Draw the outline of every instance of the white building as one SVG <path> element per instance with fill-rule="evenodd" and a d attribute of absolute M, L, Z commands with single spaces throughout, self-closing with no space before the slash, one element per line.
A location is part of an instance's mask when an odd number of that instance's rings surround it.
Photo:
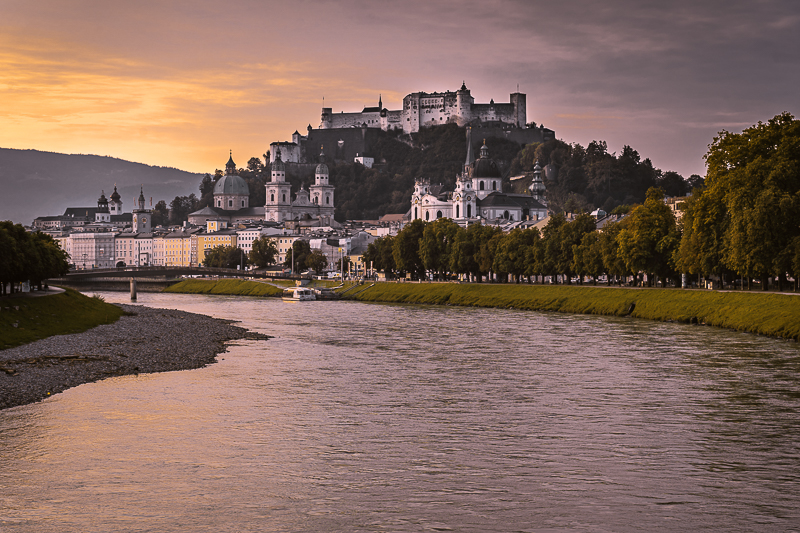
<path fill-rule="evenodd" d="M 467 157 L 463 173 L 457 177 L 455 191 L 444 191 L 440 185 L 431 185 L 430 179 L 420 178 L 415 181 L 415 189 L 412 196 L 411 219 L 419 219 L 431 221 L 441 218 L 449 218 L 464 226 L 479 221 L 491 223 L 505 221 L 538 220 L 546 217 L 548 212 L 543 195 L 543 189 L 536 188 L 536 195 L 502 193 L 502 174 L 495 161 L 489 158 L 488 148 L 485 143 L 481 148 L 480 158 L 473 161 L 471 145 L 471 130 L 467 127 Z M 535 172 L 534 184 L 541 183 L 541 169 L 537 164 Z"/>

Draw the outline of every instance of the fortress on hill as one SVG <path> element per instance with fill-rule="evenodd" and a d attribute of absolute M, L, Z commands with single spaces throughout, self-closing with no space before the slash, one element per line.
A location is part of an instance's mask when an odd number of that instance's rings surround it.
<path fill-rule="evenodd" d="M 422 127 L 434 126 L 451 123 L 463 126 L 477 122 L 486 123 L 497 122 L 518 128 L 526 128 L 526 95 L 518 92 L 510 94 L 510 103 L 495 103 L 493 99 L 487 104 L 476 104 L 467 86 L 463 82 L 461 88 L 454 92 L 449 91 L 432 93 L 418 92 L 407 95 L 403 100 L 403 108 L 399 110 L 388 110 L 383 108 L 380 96 L 377 107 L 366 107 L 361 112 L 333 114 L 332 108 L 323 108 L 320 129 L 360 127 L 365 124 L 369 127 L 378 127 L 384 131 L 393 130 L 401 130 L 405 133 L 416 133 Z"/>
<path fill-rule="evenodd" d="M 270 161 L 274 162 L 277 149 L 281 152 L 283 161 L 290 163 L 313 163 L 321 147 L 333 159 L 351 162 L 357 157 L 369 157 L 371 144 L 377 139 L 375 132 L 400 130 L 405 134 L 417 133 L 421 128 L 452 124 L 460 126 L 471 126 L 481 138 L 501 137 L 523 144 L 546 141 L 555 138 L 555 131 L 527 123 L 526 94 L 518 92 L 511 93 L 507 103 L 497 103 L 492 99 L 487 103 L 476 103 L 465 83 L 456 91 L 434 92 L 415 92 L 404 97 L 402 110 L 384 109 L 380 95 L 376 107 L 364 107 L 361 112 L 336 113 L 329 107 L 322 107 L 321 121 L 317 130 L 308 125 L 305 137 L 295 130 L 290 142 L 274 142 L 270 144 Z"/>

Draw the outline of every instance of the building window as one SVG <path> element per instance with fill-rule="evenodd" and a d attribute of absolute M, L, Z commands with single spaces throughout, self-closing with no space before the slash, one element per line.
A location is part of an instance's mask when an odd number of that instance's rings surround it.
<path fill-rule="evenodd" d="M 472 214 L 471 213 L 471 206 L 469 203 L 467 206 L 467 218 L 471 218 Z"/>
<path fill-rule="evenodd" d="M 436 217 L 437 219 L 442 218 L 442 213 L 439 209 L 439 211 L 437 211 L 437 217 Z"/>
<path fill-rule="evenodd" d="M 458 205 L 456 205 L 455 214 L 456 214 L 456 218 L 459 218 L 460 212 L 460 206 Z"/>
<path fill-rule="evenodd" d="M 479 186 L 479 188 L 481 191 L 484 190 L 484 182 L 482 181 L 480 181 Z"/>
<path fill-rule="evenodd" d="M 231 207 L 233 206 L 233 200 L 229 199 L 228 206 Z"/>
<path fill-rule="evenodd" d="M 496 181 L 493 181 L 492 184 L 492 189 L 493 191 L 497 190 L 496 187 L 497 184 Z"/>
<path fill-rule="evenodd" d="M 274 193 L 270 195 L 270 201 L 273 202 L 274 202 Z"/>
<path fill-rule="evenodd" d="M 429 219 L 429 213 L 430 212 L 426 211 L 425 216 L 426 221 L 430 220 Z"/>

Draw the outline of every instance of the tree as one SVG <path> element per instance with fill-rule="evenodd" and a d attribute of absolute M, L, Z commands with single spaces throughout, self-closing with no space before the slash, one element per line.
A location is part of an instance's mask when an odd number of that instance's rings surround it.
<path fill-rule="evenodd" d="M 679 243 L 679 238 L 675 218 L 671 210 L 663 201 L 664 193 L 662 189 L 652 188 L 647 191 L 647 199 L 643 205 L 635 207 L 627 219 L 617 238 L 620 254 L 628 270 L 636 273 L 641 272 L 657 275 L 663 279 L 674 273 L 674 253 Z M 648 284 L 652 283 L 652 279 L 649 275 Z"/>
<path fill-rule="evenodd" d="M 579 245 L 573 245 L 573 267 L 575 272 L 582 281 L 584 276 L 591 276 L 596 284 L 598 276 L 605 271 L 603 263 L 603 257 L 601 239 L 601 234 L 596 230 L 584 234 Z"/>
<path fill-rule="evenodd" d="M 284 262 L 284 266 L 293 268 L 293 273 L 301 272 L 307 268 L 307 258 L 311 253 L 310 242 L 303 240 L 295 240 L 287 254 Z"/>
<path fill-rule="evenodd" d="M 681 245 L 681 265 L 715 264 L 719 273 L 724 273 L 724 268 L 730 269 L 742 276 L 763 278 L 762 288 L 766 288 L 766 278 L 772 274 L 782 281 L 790 266 L 794 239 L 800 235 L 800 152 L 800 122 L 787 112 L 774 117 L 766 123 L 758 123 L 739 134 L 723 131 L 713 140 L 705 157 L 708 169 L 704 188 L 697 194 L 692 213 L 691 231 L 685 230 Z"/>
<path fill-rule="evenodd" d="M 252 245 L 252 249 L 249 254 L 249 260 L 259 268 L 264 268 L 275 263 L 278 253 L 278 249 L 274 239 L 269 238 L 265 236 L 261 236 L 253 241 Z"/>
<path fill-rule="evenodd" d="M 251 157 L 247 163 L 247 169 L 254 173 L 258 173 L 262 171 L 264 167 L 261 161 L 258 157 Z"/>
<path fill-rule="evenodd" d="M 198 201 L 196 196 L 193 193 L 188 196 L 176 196 L 170 204 L 170 224 L 175 225 L 179 225 L 188 220 L 189 213 L 193 212 L 197 206 Z"/>
<path fill-rule="evenodd" d="M 161 226 L 167 225 L 169 221 L 169 211 L 165 201 L 163 200 L 159 200 L 154 207 L 153 212 L 151 218 L 152 223 L 152 227 Z"/>
<path fill-rule="evenodd" d="M 305 261 L 306 267 L 314 271 L 318 274 L 321 274 L 323 270 L 327 267 L 328 263 L 327 258 L 323 252 L 318 249 L 316 249 L 306 256 Z"/>
<path fill-rule="evenodd" d="M 229 268 L 233 269 L 239 266 L 243 268 L 249 264 L 247 256 L 242 249 L 235 246 L 220 245 L 207 251 L 203 263 L 206 267 Z"/>
<path fill-rule="evenodd" d="M 442 275 L 450 271 L 452 251 L 458 232 L 464 230 L 449 218 L 440 218 L 425 226 L 419 248 L 419 254 L 424 266 L 426 270 L 436 272 Z"/>
<path fill-rule="evenodd" d="M 418 279 L 423 278 L 425 273 L 424 265 L 419 253 L 420 247 L 420 242 L 423 236 L 426 223 L 420 219 L 415 219 L 404 227 L 394 238 L 393 245 L 393 257 L 398 271 L 410 273 Z"/>

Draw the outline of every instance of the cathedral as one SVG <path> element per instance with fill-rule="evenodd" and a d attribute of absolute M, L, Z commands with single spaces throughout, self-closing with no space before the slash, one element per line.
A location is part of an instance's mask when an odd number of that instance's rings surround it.
<path fill-rule="evenodd" d="M 331 225 L 334 217 L 334 193 L 335 187 L 329 183 L 329 170 L 324 161 L 324 153 L 320 152 L 320 161 L 315 170 L 315 183 L 307 189 L 300 187 L 293 202 L 291 198 L 291 184 L 286 181 L 286 167 L 281 158 L 281 152 L 279 147 L 275 154 L 275 159 L 272 165 L 270 182 L 266 183 L 266 201 L 264 209 L 264 219 L 268 221 L 282 222 L 290 220 L 300 219 L 317 218 L 322 225 Z"/>
<path fill-rule="evenodd" d="M 505 221 L 540 220 L 546 217 L 548 213 L 544 196 L 544 187 L 541 177 L 541 167 L 537 164 L 534 170 L 534 180 L 531 186 L 532 195 L 506 193 L 502 193 L 502 174 L 496 162 L 490 158 L 488 148 L 484 142 L 478 159 L 474 159 L 471 140 L 471 128 L 467 128 L 467 156 L 463 172 L 458 176 L 454 191 L 443 191 L 441 185 L 431 185 L 428 178 L 417 178 L 412 198 L 411 219 L 419 219 L 430 221 L 440 218 L 450 218 L 462 225 L 478 222 L 498 223 Z"/>

